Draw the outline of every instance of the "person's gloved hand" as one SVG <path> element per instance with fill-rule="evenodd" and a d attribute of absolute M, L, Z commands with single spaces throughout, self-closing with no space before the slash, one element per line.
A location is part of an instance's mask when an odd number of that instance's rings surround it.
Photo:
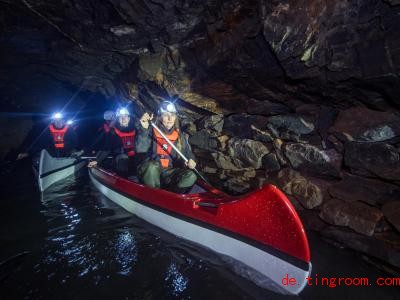
<path fill-rule="evenodd" d="M 89 168 L 92 168 L 97 166 L 98 162 L 96 161 L 90 161 L 88 165 Z"/>
<path fill-rule="evenodd" d="M 195 169 L 196 165 L 196 162 L 194 160 L 190 159 L 186 162 L 186 166 L 190 169 Z"/>
<path fill-rule="evenodd" d="M 149 127 L 149 123 L 153 118 L 153 114 L 149 115 L 151 114 L 145 113 L 140 119 L 141 126 L 146 129 Z"/>

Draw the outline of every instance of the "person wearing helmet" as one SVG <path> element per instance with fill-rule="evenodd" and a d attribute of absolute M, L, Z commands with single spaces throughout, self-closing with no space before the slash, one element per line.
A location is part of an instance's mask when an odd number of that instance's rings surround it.
<path fill-rule="evenodd" d="M 103 146 L 105 143 L 111 130 L 114 126 L 116 122 L 116 114 L 113 110 L 108 110 L 104 112 L 103 117 L 104 120 L 102 125 L 98 128 L 97 133 L 98 133 L 96 138 L 93 143 L 92 148 L 92 153 L 95 154 L 97 150 L 102 150 Z"/>
<path fill-rule="evenodd" d="M 105 133 L 109 133 L 112 127 L 114 126 L 116 117 L 114 111 L 108 110 L 106 111 L 105 111 L 103 116 L 104 118 L 104 122 L 102 128 L 99 130 Z"/>
<path fill-rule="evenodd" d="M 101 150 L 97 152 L 96 160 L 90 162 L 88 166 L 93 168 L 99 164 L 107 167 L 105 163 L 107 157 L 111 156 L 114 157 L 112 167 L 115 168 L 119 175 L 126 177 L 136 172 L 135 145 L 135 138 L 136 132 L 133 120 L 132 120 L 129 112 L 126 108 L 122 108 L 117 111 L 115 124 L 113 124 L 113 119 L 111 114 L 106 112 L 103 116 L 110 122 L 108 127 L 104 127 L 104 133 L 106 133 L 104 137 Z"/>
<path fill-rule="evenodd" d="M 78 140 L 77 135 L 75 131 L 72 127 L 72 121 L 66 121 L 64 115 L 59 112 L 52 115 L 51 122 L 45 130 L 37 137 L 30 143 L 29 150 L 25 153 L 20 153 L 16 159 L 19 159 L 36 154 L 42 150 L 42 149 L 46 149 L 52 156 L 57 157 L 68 157 L 75 153 L 78 146 Z"/>
<path fill-rule="evenodd" d="M 145 113 L 140 120 L 141 127 L 136 140 L 136 148 L 138 152 L 145 152 L 149 153 L 149 158 L 138 167 L 138 176 L 141 182 L 149 186 L 157 188 L 164 188 L 177 193 L 184 193 L 189 191 L 196 181 L 197 177 L 193 170 L 196 166 L 195 158 L 193 154 L 186 135 L 181 131 L 175 105 L 169 101 L 163 101 L 160 105 L 155 123 L 163 133 L 165 138 L 157 131 L 157 129 L 151 127 L 149 122 L 153 119 L 153 115 Z M 168 143 L 165 139 L 167 138 L 189 159 L 187 163 L 180 159 L 179 155 Z"/>

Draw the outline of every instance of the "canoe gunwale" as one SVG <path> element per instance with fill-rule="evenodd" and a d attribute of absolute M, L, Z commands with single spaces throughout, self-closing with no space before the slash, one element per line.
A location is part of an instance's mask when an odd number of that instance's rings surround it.
<path fill-rule="evenodd" d="M 39 175 L 39 179 L 40 177 L 41 179 L 58 172 L 74 166 L 84 162 L 86 161 L 84 160 L 77 159 L 76 161 L 72 163 L 67 165 L 60 168 L 55 169 Z"/>

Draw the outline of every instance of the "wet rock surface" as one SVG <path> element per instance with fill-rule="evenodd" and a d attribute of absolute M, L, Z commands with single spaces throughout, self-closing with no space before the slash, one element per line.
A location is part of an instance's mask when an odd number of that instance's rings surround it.
<path fill-rule="evenodd" d="M 327 222 L 334 225 L 346 226 L 352 229 L 357 232 L 368 236 L 372 236 L 374 234 L 376 225 L 380 221 L 384 214 L 378 209 L 367 205 L 360 202 L 345 202 L 338 200 L 331 200 L 323 206 L 321 210 L 320 217 Z"/>
<path fill-rule="evenodd" d="M 285 148 L 285 155 L 288 159 L 292 167 L 297 170 L 302 170 L 306 172 L 312 173 L 323 176 L 340 177 L 340 173 L 339 173 L 341 161 L 341 156 L 333 150 L 324 151 L 314 146 L 308 144 L 292 143 L 288 143 Z"/>
<path fill-rule="evenodd" d="M 366 143 L 350 142 L 345 145 L 345 150 L 344 163 L 351 169 L 354 174 L 383 178 L 384 179 L 398 181 L 400 180 L 400 158 L 399 149 L 391 145 L 384 143 Z"/>

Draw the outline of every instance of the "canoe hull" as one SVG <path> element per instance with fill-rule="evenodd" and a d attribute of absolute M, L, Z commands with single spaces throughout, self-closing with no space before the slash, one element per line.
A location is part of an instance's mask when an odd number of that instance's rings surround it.
<path fill-rule="evenodd" d="M 97 176 L 89 172 L 92 181 L 98 190 L 102 192 L 105 196 L 128 211 L 136 215 L 140 218 L 177 236 L 199 244 L 216 252 L 229 257 L 241 263 L 254 272 L 254 275 L 258 278 L 256 284 L 275 291 L 286 294 L 298 294 L 305 286 L 307 282 L 306 278 L 308 277 L 311 271 L 311 262 L 303 262 L 295 258 L 289 260 L 287 255 L 281 256 L 271 249 L 231 231 L 225 229 L 206 222 L 174 212 L 133 197 L 116 189 L 103 181 L 101 177 Z M 296 279 L 296 285 L 283 285 L 282 280 L 287 277 Z"/>
<path fill-rule="evenodd" d="M 42 150 L 41 152 L 38 170 L 35 174 L 37 176 L 38 184 L 41 192 L 45 191 L 48 188 L 55 183 L 60 181 L 66 178 L 71 176 L 78 177 L 81 173 L 81 172 L 87 164 L 86 160 L 82 160 L 71 158 L 55 158 L 49 155 L 49 154 L 46 150 Z"/>

